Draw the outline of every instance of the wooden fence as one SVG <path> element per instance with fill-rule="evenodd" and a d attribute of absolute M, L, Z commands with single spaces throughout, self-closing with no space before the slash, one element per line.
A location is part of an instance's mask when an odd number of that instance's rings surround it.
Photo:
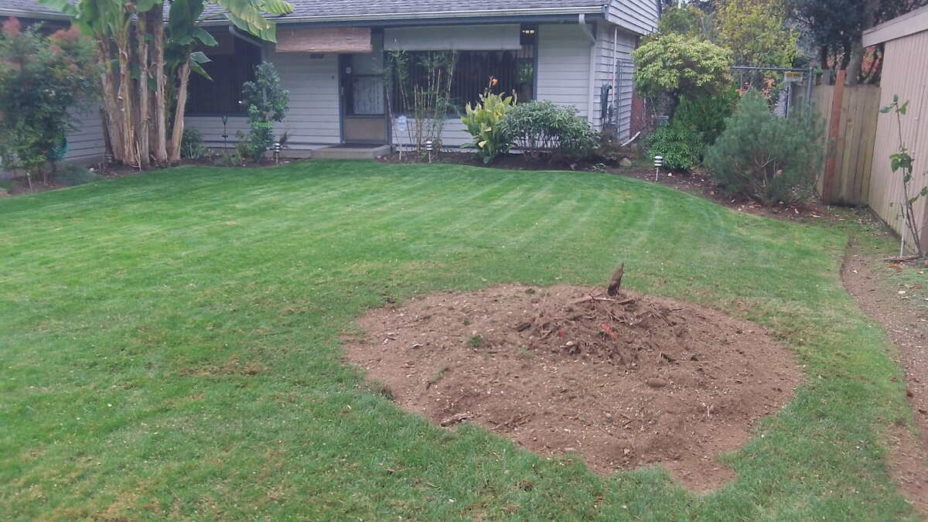
<path fill-rule="evenodd" d="M 817 190 L 826 204 L 865 205 L 869 203 L 870 178 L 880 101 L 880 88 L 872 85 L 860 85 L 849 87 L 844 85 L 844 71 L 840 71 L 835 86 L 823 85 L 815 87 L 813 94 L 814 102 L 824 120 L 826 143 L 826 151 L 823 172 L 817 183 Z"/>

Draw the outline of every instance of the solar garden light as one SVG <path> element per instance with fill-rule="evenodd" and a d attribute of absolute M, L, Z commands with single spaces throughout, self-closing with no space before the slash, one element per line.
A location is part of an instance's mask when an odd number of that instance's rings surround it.
<path fill-rule="evenodd" d="M 432 153 L 434 148 L 433 145 L 433 141 L 428 139 L 425 143 L 425 148 L 427 152 L 428 156 L 428 162 L 431 163 L 432 161 Z"/>
<path fill-rule="evenodd" d="M 656 155 L 654 157 L 655 177 L 655 181 L 657 181 L 661 167 L 663 166 L 663 159 L 664 159 L 662 155 Z"/>

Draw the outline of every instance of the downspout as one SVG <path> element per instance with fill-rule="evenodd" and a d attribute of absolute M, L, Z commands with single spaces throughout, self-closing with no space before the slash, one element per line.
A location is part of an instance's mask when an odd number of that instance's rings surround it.
<path fill-rule="evenodd" d="M 591 125 L 593 124 L 595 111 L 595 82 L 596 48 L 596 37 L 589 27 L 586 23 L 585 14 L 581 13 L 578 16 L 578 22 L 585 35 L 589 38 L 590 42 L 589 70 L 588 79 L 588 97 L 587 118 Z"/>

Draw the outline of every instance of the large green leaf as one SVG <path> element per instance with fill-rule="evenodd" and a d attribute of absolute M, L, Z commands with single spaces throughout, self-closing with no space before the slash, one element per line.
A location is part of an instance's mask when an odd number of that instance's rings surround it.
<path fill-rule="evenodd" d="M 283 15 L 290 14 L 293 10 L 293 5 L 283 0 L 258 0 L 261 2 L 259 9 L 267 13 L 277 15 Z"/>

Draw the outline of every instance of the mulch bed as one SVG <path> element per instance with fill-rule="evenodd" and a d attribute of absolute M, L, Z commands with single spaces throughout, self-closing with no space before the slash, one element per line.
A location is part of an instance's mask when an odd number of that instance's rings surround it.
<path fill-rule="evenodd" d="M 791 352 L 773 340 L 761 327 L 694 304 L 629 292 L 608 298 L 601 289 L 567 286 L 541 288 L 504 284 L 475 293 L 441 293 L 420 297 L 404 305 L 371 310 L 358 321 L 366 334 L 364 340 L 346 340 L 346 360 L 367 369 L 368 377 L 383 384 L 400 407 L 421 414 L 445 428 L 472 421 L 509 438 L 527 449 L 545 455 L 579 452 L 594 472 L 604 473 L 662 464 L 683 484 L 696 491 L 712 490 L 734 476 L 734 472 L 716 460 L 717 455 L 737 449 L 749 440 L 756 421 L 777 411 L 790 400 L 802 376 Z"/>

